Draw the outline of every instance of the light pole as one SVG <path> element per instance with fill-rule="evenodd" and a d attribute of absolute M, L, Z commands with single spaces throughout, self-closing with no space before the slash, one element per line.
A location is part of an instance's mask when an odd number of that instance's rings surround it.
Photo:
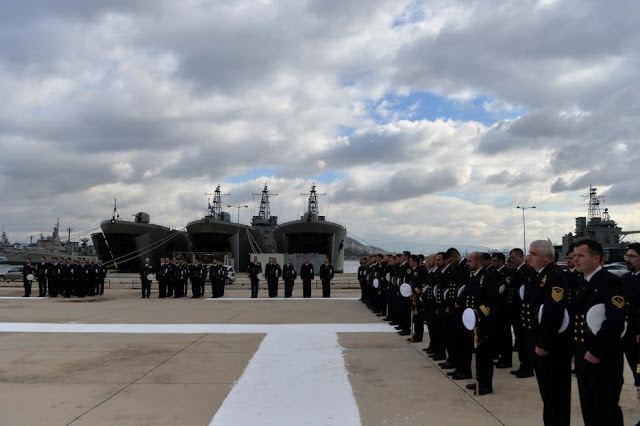
<path fill-rule="evenodd" d="M 522 210 L 523 220 L 523 251 L 525 255 L 527 254 L 526 237 L 525 213 L 526 208 L 527 209 L 534 209 L 537 207 L 535 206 L 517 206 L 517 209 L 521 209 Z"/>
<path fill-rule="evenodd" d="M 247 208 L 250 206 L 246 205 L 227 205 L 228 208 L 236 208 L 237 210 L 237 235 L 236 256 L 235 265 L 236 273 L 240 272 L 239 271 L 239 268 L 240 236 L 239 216 L 241 207 L 242 208 Z"/>

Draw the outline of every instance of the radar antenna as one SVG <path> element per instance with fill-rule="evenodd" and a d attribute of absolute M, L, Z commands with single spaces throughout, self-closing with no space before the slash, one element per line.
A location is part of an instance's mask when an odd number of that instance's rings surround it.
<path fill-rule="evenodd" d="M 207 212 L 207 216 L 213 216 L 219 218 L 222 212 L 222 196 L 227 196 L 231 194 L 222 194 L 219 183 L 213 193 L 205 193 L 204 195 L 209 196 L 207 201 L 208 203 Z M 213 199 L 210 198 L 213 196 Z"/>
<path fill-rule="evenodd" d="M 261 197 L 259 212 L 258 217 L 264 221 L 268 221 L 271 215 L 270 210 L 270 202 L 269 197 L 279 195 L 276 193 L 269 193 L 268 188 L 266 182 L 261 193 L 257 194 L 254 193 L 251 195 L 256 196 L 260 195 Z"/>

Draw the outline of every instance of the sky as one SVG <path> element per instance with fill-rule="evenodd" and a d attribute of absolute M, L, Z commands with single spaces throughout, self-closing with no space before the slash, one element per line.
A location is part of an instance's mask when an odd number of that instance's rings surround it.
<path fill-rule="evenodd" d="M 28 241 L 29 237 L 49 233 L 57 219 L 75 235 L 94 229 L 112 213 L 115 198 L 121 218 L 131 219 L 137 211 L 150 212 L 152 222 L 178 228 L 203 215 L 208 196 L 220 184 L 225 204 L 250 206 L 239 210 L 240 221 L 247 224 L 258 209 L 258 194 L 266 183 L 274 194 L 271 209 L 281 222 L 298 218 L 306 207 L 304 195 L 315 181 L 320 194 L 320 211 L 362 241 L 390 250 L 433 245 L 477 245 L 495 248 L 523 246 L 522 211 L 515 206 L 537 206 L 525 212 L 527 240 L 548 239 L 559 245 L 562 235 L 574 229 L 576 216 L 587 216 L 584 198 L 590 184 L 598 188 L 612 217 L 626 230 L 640 229 L 638 169 L 640 162 L 640 10 L 634 1 L 560 0 L 469 1 L 341 0 L 230 0 L 46 1 L 24 0 L 0 4 L 0 192 L 3 196 L 0 223 L 12 241 Z"/>

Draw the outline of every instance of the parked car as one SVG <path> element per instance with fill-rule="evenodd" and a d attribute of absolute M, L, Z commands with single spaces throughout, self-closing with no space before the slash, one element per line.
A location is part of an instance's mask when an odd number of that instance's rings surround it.
<path fill-rule="evenodd" d="M 626 264 L 627 263 L 619 262 L 615 262 L 613 263 L 604 265 L 604 268 L 608 270 L 610 272 L 618 276 L 621 276 L 629 272 L 629 270 Z"/>
<path fill-rule="evenodd" d="M 232 265 L 223 265 L 227 273 L 227 278 L 226 283 L 227 285 L 232 284 L 234 283 L 236 279 L 235 275 L 235 271 Z"/>
<path fill-rule="evenodd" d="M 23 266 L 13 266 L 5 271 L 0 273 L 0 281 L 7 281 L 22 280 L 22 272 Z"/>

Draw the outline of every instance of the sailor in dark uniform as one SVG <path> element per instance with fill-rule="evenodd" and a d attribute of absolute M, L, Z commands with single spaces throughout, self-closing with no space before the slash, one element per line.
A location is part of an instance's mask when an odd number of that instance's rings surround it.
<path fill-rule="evenodd" d="M 434 253 L 427 258 L 430 266 L 427 272 L 425 291 L 423 293 L 423 299 L 425 302 L 425 314 L 427 322 L 430 342 L 428 348 L 422 349 L 430 355 L 444 350 L 442 346 L 442 338 L 440 335 L 440 330 L 437 315 L 437 310 L 436 297 L 439 274 L 439 269 L 444 264 L 443 253 Z"/>
<path fill-rule="evenodd" d="M 282 274 L 281 268 L 276 262 L 276 258 L 271 256 L 269 264 L 265 268 L 265 276 L 267 280 L 268 288 L 268 294 L 270 298 L 278 297 L 278 282 L 279 278 Z"/>
<path fill-rule="evenodd" d="M 366 262 L 364 258 L 361 258 L 359 262 L 359 266 L 357 272 L 358 281 L 360 286 L 361 292 L 360 301 L 365 301 L 365 296 L 364 296 L 366 281 Z"/>
<path fill-rule="evenodd" d="M 523 302 L 523 345 L 533 362 L 533 366 L 543 404 L 543 421 L 545 425 L 568 425 L 570 421 L 571 379 L 571 357 L 569 333 L 565 330 L 560 332 L 566 309 L 566 275 L 555 265 L 555 250 L 551 242 L 544 240 L 539 240 L 532 243 L 529 250 L 529 264 L 535 270 L 526 287 Z M 541 305 L 543 310 L 541 320 L 539 314 Z"/>
<path fill-rule="evenodd" d="M 411 300 L 400 295 L 397 299 L 396 303 L 398 315 L 398 334 L 402 336 L 407 336 L 411 334 L 412 312 Z M 403 251 L 400 258 L 400 263 L 396 271 L 398 287 L 406 282 L 407 276 L 412 273 L 412 269 L 409 265 L 409 259 L 412 253 L 408 251 Z"/>
<path fill-rule="evenodd" d="M 573 351 L 582 415 L 586 426 L 595 425 L 609 425 L 614 426 L 623 425 L 623 416 L 619 403 L 619 399 L 623 382 L 623 349 L 621 335 L 623 331 L 626 311 L 626 303 L 621 282 L 619 278 L 602 268 L 604 253 L 602 246 L 596 240 L 581 240 L 574 245 L 574 261 L 578 270 L 584 274 L 585 280 L 578 290 L 574 307 L 573 322 L 574 332 Z M 594 335 L 586 320 L 588 311 L 595 305 L 603 303 L 605 308 L 605 318 L 598 333 Z"/>
<path fill-rule="evenodd" d="M 628 246 L 625 259 L 629 272 L 622 277 L 622 283 L 627 303 L 627 317 L 628 327 L 623 340 L 623 346 L 627 361 L 632 370 L 632 373 L 636 374 L 636 368 L 640 359 L 638 351 L 638 335 L 640 335 L 640 243 L 633 243 Z"/>
<path fill-rule="evenodd" d="M 32 282 L 32 280 L 27 279 L 28 275 L 35 275 L 36 269 L 32 264 L 30 258 L 27 258 L 22 270 L 23 281 L 23 285 L 25 292 L 24 297 L 30 297 Z"/>
<path fill-rule="evenodd" d="M 76 281 L 76 296 L 80 298 L 85 298 L 87 295 L 87 288 L 89 280 L 89 266 L 86 262 L 86 258 L 79 258 L 79 264 L 77 269 L 78 273 L 75 275 Z"/>
<path fill-rule="evenodd" d="M 100 295 L 104 295 L 104 287 L 105 281 L 107 274 L 107 268 L 105 264 L 103 264 L 102 259 L 98 259 L 97 270 L 97 275 L 96 294 Z"/>
<path fill-rule="evenodd" d="M 505 291 L 507 291 L 507 302 L 510 321 L 515 337 L 515 346 L 517 350 L 520 364 L 519 369 L 510 371 L 518 378 L 526 378 L 534 376 L 532 361 L 530 355 L 526 350 L 522 341 L 523 330 L 522 307 L 522 301 L 519 295 L 520 287 L 527 285 L 530 277 L 534 274 L 535 270 L 530 266 L 525 263 L 524 254 L 523 250 L 519 248 L 513 248 L 509 254 L 509 260 L 514 267 L 512 274 Z"/>
<path fill-rule="evenodd" d="M 53 257 L 50 269 L 49 290 L 49 297 L 57 297 L 58 294 L 62 292 L 62 266 L 57 257 Z"/>
<path fill-rule="evenodd" d="M 303 282 L 303 298 L 311 298 L 311 282 L 315 277 L 313 265 L 309 262 L 309 258 L 305 256 L 304 262 L 301 266 L 300 271 L 300 275 Z"/>
<path fill-rule="evenodd" d="M 320 267 L 319 273 L 322 284 L 322 293 L 324 298 L 330 298 L 331 282 L 334 276 L 334 272 L 333 267 L 330 263 L 329 258 L 325 258 L 323 263 Z"/>
<path fill-rule="evenodd" d="M 36 268 L 36 275 L 39 287 L 39 297 L 45 297 L 47 293 L 47 283 L 50 274 L 49 270 L 50 266 L 48 262 L 46 262 L 46 257 L 42 256 L 40 262 Z"/>
<path fill-rule="evenodd" d="M 285 264 L 282 270 L 282 276 L 284 281 L 285 287 L 285 298 L 291 298 L 294 284 L 297 274 L 294 267 L 291 263 L 290 259 L 286 259 Z"/>
<path fill-rule="evenodd" d="M 405 282 L 411 286 L 411 293 L 410 297 L 413 328 L 413 334 L 407 340 L 411 342 L 422 342 L 424 333 L 424 306 L 421 298 L 422 286 L 424 279 L 424 272 L 421 271 L 420 266 L 420 258 L 416 255 L 411 255 L 408 262 L 411 271 L 405 276 Z"/>
<path fill-rule="evenodd" d="M 212 298 L 221 298 L 224 294 L 224 288 L 226 276 L 226 272 L 222 262 L 214 259 L 210 272 L 212 291 Z"/>
<path fill-rule="evenodd" d="M 61 264 L 61 272 L 63 283 L 63 298 L 67 298 L 71 297 L 72 289 L 73 287 L 71 269 L 71 259 L 67 258 L 64 263 Z"/>
<path fill-rule="evenodd" d="M 499 291 L 497 274 L 492 269 L 484 266 L 486 258 L 479 252 L 474 252 L 468 255 L 467 263 L 470 275 L 461 294 L 464 298 L 464 307 L 472 309 L 476 317 L 476 331 L 471 332 L 465 328 L 467 332 L 464 336 L 464 341 L 460 348 L 460 375 L 465 374 L 470 371 L 474 344 L 474 333 L 477 333 L 476 364 L 476 374 L 478 386 L 478 395 L 485 395 L 493 392 L 492 380 L 493 376 L 493 348 L 491 341 L 495 311 Z M 469 384 L 467 389 L 476 389 L 476 384 Z"/>
<path fill-rule="evenodd" d="M 492 254 L 492 268 L 496 274 L 498 290 L 498 295 L 495 308 L 495 317 L 493 323 L 495 332 L 493 341 L 494 353 L 494 358 L 497 358 L 496 368 L 512 368 L 512 334 L 509 316 L 508 295 L 507 286 L 510 280 L 511 272 L 505 264 L 506 258 L 503 253 L 498 252 Z"/>
<path fill-rule="evenodd" d="M 165 267 L 167 270 L 166 280 L 167 286 L 167 292 L 166 297 L 173 297 L 175 289 L 175 267 L 176 269 L 175 259 L 171 258 L 165 258 Z"/>
<path fill-rule="evenodd" d="M 257 298 L 259 289 L 259 274 L 263 272 L 261 263 L 258 260 L 257 256 L 254 256 L 253 262 L 249 263 L 248 272 L 251 284 L 251 298 Z"/>
<path fill-rule="evenodd" d="M 168 270 L 168 264 L 164 258 L 161 258 L 159 268 L 156 276 L 158 283 L 158 288 L 159 292 L 158 294 L 158 298 L 166 298 L 166 291 L 168 275 L 169 271 Z"/>
<path fill-rule="evenodd" d="M 98 281 L 98 266 L 93 258 L 91 258 L 88 265 L 88 270 L 87 279 L 88 277 L 87 288 L 86 286 L 88 296 L 96 296 L 96 289 Z"/>
<path fill-rule="evenodd" d="M 179 298 L 184 297 L 184 291 L 183 293 L 184 287 L 183 282 L 185 279 L 186 271 L 183 259 L 177 259 L 173 269 L 174 273 L 174 298 Z"/>
<path fill-rule="evenodd" d="M 150 274 L 154 274 L 154 266 L 150 263 L 150 259 L 146 258 L 140 272 L 140 276 L 142 287 L 142 298 L 149 298 L 151 291 L 151 281 L 146 277 Z"/>
<path fill-rule="evenodd" d="M 202 283 L 205 279 L 206 270 L 200 264 L 198 259 L 196 258 L 190 268 L 190 274 L 189 274 L 192 284 L 192 298 L 197 298 L 201 297 Z"/>

